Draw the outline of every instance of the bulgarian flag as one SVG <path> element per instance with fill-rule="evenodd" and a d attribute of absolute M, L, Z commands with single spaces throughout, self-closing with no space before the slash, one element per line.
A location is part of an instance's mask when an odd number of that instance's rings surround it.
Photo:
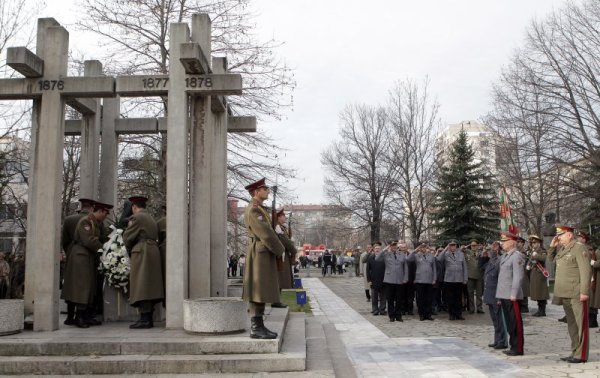
<path fill-rule="evenodd" d="M 505 232 L 509 232 L 515 235 L 518 235 L 518 230 L 515 224 L 511 208 L 510 208 L 508 195 L 506 187 L 502 186 L 500 193 L 500 207 L 501 227 L 501 231 Z"/>

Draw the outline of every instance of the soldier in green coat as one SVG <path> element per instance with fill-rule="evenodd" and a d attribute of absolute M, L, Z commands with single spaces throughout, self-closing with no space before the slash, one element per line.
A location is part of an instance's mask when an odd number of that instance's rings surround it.
<path fill-rule="evenodd" d="M 553 249 L 548 255 L 548 260 L 556 262 L 556 270 L 553 303 L 563 306 L 567 319 L 568 330 L 571 340 L 571 355 L 560 359 L 572 363 L 581 363 L 587 361 L 589 352 L 588 305 L 591 277 L 592 272 L 589 253 L 584 245 L 575 240 L 573 227 L 562 225 L 557 225 L 556 237 L 551 242 L 550 247 L 562 246 L 559 250 Z"/>
<path fill-rule="evenodd" d="M 98 321 L 92 317 L 90 308 L 94 303 L 97 287 L 97 253 L 104 246 L 100 240 L 101 235 L 97 223 L 104 220 L 113 206 L 97 202 L 93 205 L 95 210 L 79 220 L 75 230 L 73 245 L 69 253 L 67 266 L 65 272 L 65 283 L 63 287 L 63 296 L 66 301 L 74 303 L 76 308 L 76 313 L 73 324 L 81 328 L 87 328 L 91 325 L 100 325 Z"/>
<path fill-rule="evenodd" d="M 164 299 L 164 283 L 162 277 L 162 266 L 158 240 L 159 233 L 157 223 L 146 210 L 147 198 L 142 196 L 133 196 L 128 199 L 132 204 L 133 215 L 129 218 L 128 225 L 123 234 L 123 240 L 131 259 L 129 303 L 134 307 L 138 308 L 140 312 L 140 319 L 129 327 L 133 329 L 144 329 L 153 327 L 153 317 L 154 305 Z"/>
<path fill-rule="evenodd" d="M 292 268 L 296 258 L 297 250 L 289 236 L 289 231 L 287 228 L 287 219 L 283 208 L 277 212 L 277 224 L 275 230 L 279 238 L 285 249 L 282 259 L 282 266 L 279 272 L 279 285 L 280 289 L 293 289 L 293 279 Z M 280 303 L 273 303 L 271 307 L 278 307 L 283 308 L 288 306 L 286 304 Z"/>
<path fill-rule="evenodd" d="M 529 292 L 531 300 L 537 301 L 538 311 L 531 316 L 538 317 L 546 316 L 545 309 L 549 298 L 548 279 L 547 277 L 548 273 L 545 268 L 545 263 L 547 258 L 547 254 L 542 245 L 542 239 L 536 235 L 529 235 L 529 249 L 527 254 L 529 257 L 529 262 L 527 268 L 530 273 L 530 288 Z"/>
<path fill-rule="evenodd" d="M 483 308 L 483 303 L 482 299 L 483 293 L 483 281 L 482 272 L 479 268 L 479 259 L 481 251 L 481 247 L 477 240 L 472 240 L 470 244 L 470 249 L 468 248 L 464 249 L 465 260 L 467 264 L 468 278 L 467 288 L 468 296 L 468 301 L 467 301 L 469 313 L 473 314 L 475 311 L 475 305 L 477 313 L 482 314 L 484 313 Z M 473 302 L 475 297 L 475 303 Z"/>
<path fill-rule="evenodd" d="M 81 209 L 79 211 L 64 218 L 61 230 L 61 245 L 64 255 L 64 262 L 62 282 L 61 288 L 62 289 L 67 279 L 66 276 L 67 268 L 72 272 L 72 268 L 68 268 L 69 260 L 69 255 L 72 248 L 75 237 L 75 233 L 78 222 L 92 212 L 95 201 L 87 198 L 80 198 L 79 200 Z M 74 316 L 75 318 L 75 304 L 69 301 L 66 301 L 67 305 L 67 317 L 63 324 L 68 325 L 75 325 Z M 61 298 L 64 299 L 64 293 L 61 289 Z"/>
<path fill-rule="evenodd" d="M 253 198 L 246 208 L 244 218 L 249 238 L 243 284 L 243 299 L 249 302 L 249 308 L 251 319 L 251 325 L 250 338 L 273 339 L 277 337 L 277 333 L 270 331 L 264 326 L 263 317 L 266 303 L 280 303 L 279 285 L 276 258 L 282 256 L 285 249 L 279 238 L 273 229 L 269 213 L 261 204 L 269 197 L 269 188 L 265 183 L 264 178 L 245 187 Z"/>

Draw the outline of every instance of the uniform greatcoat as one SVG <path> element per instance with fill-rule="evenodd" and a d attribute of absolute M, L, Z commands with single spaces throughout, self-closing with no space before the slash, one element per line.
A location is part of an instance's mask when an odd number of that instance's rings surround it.
<path fill-rule="evenodd" d="M 369 291 L 371 285 L 370 284 L 367 279 L 367 260 L 369 256 L 369 253 L 365 251 L 360 256 L 360 274 L 362 274 L 363 278 L 364 289 Z"/>
<path fill-rule="evenodd" d="M 164 283 L 166 287 L 166 216 L 161 218 L 157 222 L 158 229 L 159 233 L 158 240 L 160 255 L 161 256 L 162 270 L 163 283 Z"/>
<path fill-rule="evenodd" d="M 80 219 L 75 229 L 73 242 L 68 257 L 65 269 L 64 283 L 62 290 L 62 297 L 67 301 L 85 305 L 94 303 L 97 286 L 96 273 L 97 275 L 97 251 L 103 247 L 100 239 L 100 231 L 92 214 L 88 214 Z"/>
<path fill-rule="evenodd" d="M 547 252 L 541 248 L 539 250 L 530 250 L 530 258 L 532 262 L 532 267 L 530 271 L 530 290 L 529 292 L 531 300 L 537 301 L 540 300 L 548 300 L 549 298 L 548 280 L 537 266 L 538 263 L 545 268 L 545 263 L 547 256 Z M 536 252 L 535 257 L 533 252 Z"/>
<path fill-rule="evenodd" d="M 279 287 L 276 258 L 282 256 L 285 249 L 279 238 L 271 226 L 271 220 L 267 210 L 262 206 L 260 202 L 253 198 L 245 209 L 244 219 L 250 239 L 246 257 L 246 264 L 244 274 L 242 298 L 246 301 L 258 303 L 280 303 Z"/>
<path fill-rule="evenodd" d="M 524 274 L 524 270 L 523 268 L 525 261 L 523 254 L 516 249 L 504 254 L 500 258 L 499 270 L 496 294 L 496 299 L 510 299 L 512 296 L 519 300 L 523 298 L 522 282 Z"/>
<path fill-rule="evenodd" d="M 78 222 L 89 214 L 89 210 L 81 210 L 79 213 L 73 214 L 66 217 L 64 219 L 61 232 L 61 246 L 67 258 L 69 254 L 71 248 L 74 241 L 75 233 Z"/>
<path fill-rule="evenodd" d="M 135 307 L 139 306 L 139 301 L 158 301 L 164 299 L 164 283 L 162 277 L 162 266 L 160 253 L 157 241 L 158 239 L 158 228 L 157 224 L 150 214 L 143 208 L 136 214 L 132 215 L 129 219 L 128 225 L 123 234 L 123 240 L 131 259 L 130 284 L 130 289 L 129 300 L 131 305 Z"/>
<path fill-rule="evenodd" d="M 278 234 L 278 236 L 285 249 L 282 263 L 283 267 L 282 271 L 278 271 L 279 285 L 280 289 L 293 289 L 292 272 L 292 261 L 294 261 L 297 253 L 297 250 L 293 243 L 288 236 L 288 234 L 285 226 L 280 225 L 283 232 L 282 234 Z"/>
<path fill-rule="evenodd" d="M 580 243 L 573 241 L 562 248 L 559 248 L 557 253 L 549 253 L 548 260 L 556 262 L 556 268 L 553 304 L 561 304 L 561 298 L 571 298 L 576 299 L 581 294 L 589 295 L 592 269 L 586 246 Z"/>

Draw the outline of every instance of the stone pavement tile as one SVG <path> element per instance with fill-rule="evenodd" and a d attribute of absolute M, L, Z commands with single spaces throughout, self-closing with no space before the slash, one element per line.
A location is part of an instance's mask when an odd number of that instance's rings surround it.
<path fill-rule="evenodd" d="M 417 316 L 403 316 L 404 322 L 390 323 L 386 316 L 371 316 L 370 311 L 370 304 L 365 301 L 361 278 L 334 277 L 320 280 L 349 305 L 357 313 L 393 340 L 416 337 L 427 339 L 444 337 L 459 338 L 502 361 L 515 365 L 527 371 L 513 374 L 537 376 L 545 373 L 544 367 L 555 367 L 566 368 L 567 373 L 553 369 L 556 374 L 580 374 L 580 372 L 597 371 L 600 378 L 600 334 L 594 329 L 590 329 L 590 358 L 587 364 L 567 364 L 558 359 L 562 356 L 568 355 L 570 343 L 566 324 L 556 320 L 564 315 L 562 307 L 550 304 L 547 307 L 547 317 L 536 318 L 531 316 L 537 309 L 537 302 L 529 301 L 530 313 L 523 314 L 525 337 L 525 356 L 515 357 L 506 356 L 502 352 L 487 347 L 493 337 L 491 322 L 488 314 L 463 314 L 467 320 L 459 322 L 448 320 L 446 313 L 440 313 L 434 322 L 420 322 Z M 457 346 L 447 345 L 439 347 L 453 353 Z"/>
<path fill-rule="evenodd" d="M 304 286 L 312 303 L 317 303 L 331 323 L 333 323 L 359 376 L 383 376 L 396 377 L 401 371 L 403 376 L 413 377 L 422 376 L 450 376 L 464 377 L 483 376 L 500 376 L 519 372 L 519 368 L 457 338 L 446 337 L 424 338 L 416 333 L 406 338 L 402 338 L 396 333 L 391 337 L 355 311 L 341 298 L 330 290 L 318 279 L 304 279 Z M 445 358 L 437 361 L 431 359 L 437 357 Z M 451 361 L 446 357 L 455 357 Z"/>

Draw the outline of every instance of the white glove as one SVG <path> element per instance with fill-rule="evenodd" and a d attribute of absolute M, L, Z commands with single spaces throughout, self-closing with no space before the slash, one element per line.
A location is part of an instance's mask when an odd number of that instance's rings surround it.
<path fill-rule="evenodd" d="M 592 260 L 591 259 L 590 263 L 592 267 L 593 267 L 596 261 Z"/>
<path fill-rule="evenodd" d="M 536 257 L 538 254 L 535 250 L 532 254 L 532 257 Z"/>
<path fill-rule="evenodd" d="M 119 235 L 123 234 L 123 229 L 118 229 L 117 228 L 116 233 Z"/>
<path fill-rule="evenodd" d="M 279 226 L 281 225 L 277 225 L 275 228 L 275 232 L 280 235 L 284 234 L 284 233 L 281 227 Z"/>

